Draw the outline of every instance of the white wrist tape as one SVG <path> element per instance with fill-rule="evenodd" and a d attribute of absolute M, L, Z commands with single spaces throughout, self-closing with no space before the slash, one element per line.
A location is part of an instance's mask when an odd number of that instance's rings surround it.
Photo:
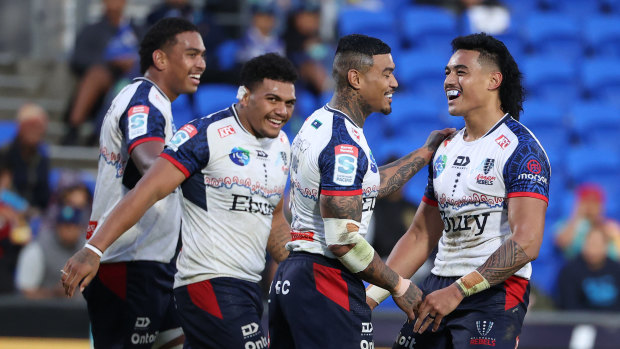
<path fill-rule="evenodd" d="M 92 251 L 96 254 L 101 258 L 103 254 L 103 252 L 96 247 L 88 243 L 86 243 L 84 247 Z"/>
<path fill-rule="evenodd" d="M 354 220 L 349 219 L 329 218 L 324 218 L 323 220 L 324 224 L 325 238 L 327 246 L 334 245 L 346 245 L 356 243 L 358 237 L 362 237 L 358 234 L 360 223 Z"/>
<path fill-rule="evenodd" d="M 466 297 L 490 288 L 490 283 L 476 270 L 460 278 L 456 282 L 458 287 L 462 290 Z"/>
<path fill-rule="evenodd" d="M 248 91 L 246 87 L 242 85 L 240 86 L 239 86 L 236 97 L 239 101 L 240 100 L 246 95 Z"/>
<path fill-rule="evenodd" d="M 356 244 L 352 249 L 342 256 L 338 258 L 343 265 L 353 273 L 357 273 L 365 270 L 372 261 L 374 257 L 375 251 L 371 245 L 362 237 L 358 234 L 356 234 L 356 241 L 350 242 Z"/>
<path fill-rule="evenodd" d="M 378 304 L 382 302 L 390 296 L 390 292 L 380 287 L 373 285 L 369 285 L 366 289 L 366 296 L 367 296 L 372 299 Z"/>

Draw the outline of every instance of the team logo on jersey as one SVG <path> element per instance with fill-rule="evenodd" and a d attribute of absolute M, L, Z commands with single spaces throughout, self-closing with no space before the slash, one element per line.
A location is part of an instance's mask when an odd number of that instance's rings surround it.
<path fill-rule="evenodd" d="M 378 168 L 377 167 L 376 161 L 372 153 L 372 151 L 370 151 L 370 162 L 371 160 L 370 166 L 371 170 L 373 173 L 377 173 Z"/>
<path fill-rule="evenodd" d="M 250 152 L 247 150 L 240 147 L 236 147 L 231 150 L 231 152 L 229 156 L 233 163 L 240 166 L 244 166 L 248 164 L 250 160 Z"/>
<path fill-rule="evenodd" d="M 221 139 L 222 138 L 223 138 L 236 133 L 232 125 L 228 125 L 224 127 L 218 129 L 218 133 Z"/>
<path fill-rule="evenodd" d="M 542 172 L 542 167 L 538 161 L 534 159 L 531 160 L 527 162 L 527 168 L 531 173 L 536 174 L 540 174 L 541 170 Z"/>
<path fill-rule="evenodd" d="M 502 135 L 495 139 L 495 142 L 503 149 L 504 149 L 509 146 L 511 142 L 510 141 L 505 135 Z"/>
<path fill-rule="evenodd" d="M 469 345 L 477 345 L 490 346 L 494 347 L 496 344 L 496 339 L 493 337 L 488 337 L 493 327 L 494 323 L 493 321 L 476 321 L 476 328 L 481 337 L 470 337 Z"/>
<path fill-rule="evenodd" d="M 445 155 L 442 155 L 438 156 L 433 165 L 433 177 L 436 178 L 443 172 L 446 166 L 447 160 L 447 156 Z"/>
<path fill-rule="evenodd" d="M 177 131 L 170 141 L 168 146 L 176 152 L 180 146 L 197 134 L 197 128 L 190 124 L 186 124 Z"/>
<path fill-rule="evenodd" d="M 149 107 L 144 105 L 138 105 L 130 108 L 128 112 L 128 122 L 129 134 L 128 133 L 129 140 L 146 134 L 148 129 L 147 126 Z"/>
<path fill-rule="evenodd" d="M 334 183 L 344 186 L 350 186 L 354 184 L 356 174 L 357 166 L 358 148 L 352 145 L 344 144 L 335 146 L 335 167 L 333 179 Z"/>
<path fill-rule="evenodd" d="M 316 129 L 318 129 L 322 124 L 319 120 L 315 119 L 311 124 L 312 127 Z"/>

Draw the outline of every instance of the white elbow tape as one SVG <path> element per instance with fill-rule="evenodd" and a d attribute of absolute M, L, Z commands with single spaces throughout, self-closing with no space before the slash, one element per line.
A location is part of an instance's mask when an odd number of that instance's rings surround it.
<path fill-rule="evenodd" d="M 325 238 L 327 246 L 334 245 L 346 245 L 356 243 L 357 237 L 361 237 L 358 234 L 360 223 L 354 220 L 349 219 L 329 218 L 324 218 L 323 220 L 324 224 Z"/>
<path fill-rule="evenodd" d="M 361 271 L 365 270 L 372 261 L 374 257 L 375 252 L 372 246 L 362 237 L 358 234 L 356 234 L 356 241 L 350 242 L 355 244 L 355 246 L 345 254 L 338 258 L 343 265 L 353 273 L 357 273 Z"/>
<path fill-rule="evenodd" d="M 380 287 L 370 284 L 366 289 L 366 296 L 367 296 L 372 299 L 378 304 L 382 302 L 390 296 L 390 292 Z"/>

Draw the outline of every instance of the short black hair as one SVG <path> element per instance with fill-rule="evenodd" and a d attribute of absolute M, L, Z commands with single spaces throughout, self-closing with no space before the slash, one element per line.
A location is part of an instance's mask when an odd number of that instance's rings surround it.
<path fill-rule="evenodd" d="M 250 90 L 265 79 L 269 79 L 282 82 L 288 82 L 293 83 L 297 80 L 298 76 L 296 69 L 290 60 L 275 53 L 268 53 L 253 58 L 246 62 L 242 67 L 240 75 L 241 84 Z"/>
<path fill-rule="evenodd" d="M 469 35 L 457 37 L 451 42 L 453 53 L 460 49 L 467 50 L 472 50 L 480 53 L 478 61 L 481 65 L 490 63 L 496 65 L 504 78 L 500 86 L 499 93 L 502 112 L 508 113 L 517 120 L 519 120 L 520 113 L 523 109 L 522 105 L 525 98 L 525 90 L 522 83 L 523 77 L 516 62 L 503 42 L 485 33 L 477 33 Z"/>
<path fill-rule="evenodd" d="M 152 57 L 153 52 L 156 50 L 161 49 L 168 45 L 174 45 L 176 42 L 176 35 L 185 32 L 198 32 L 198 28 L 192 23 L 185 19 L 173 17 L 162 19 L 155 23 L 147 32 L 141 42 L 139 51 L 140 59 L 140 68 L 141 74 L 144 74 L 148 68 L 154 64 Z"/>
<path fill-rule="evenodd" d="M 333 64 L 332 75 L 336 83 L 336 89 L 341 89 L 348 86 L 348 70 L 353 69 L 364 72 L 371 68 L 374 63 L 373 56 L 378 55 L 391 53 L 391 47 L 379 39 L 361 34 L 350 34 L 339 39 Z"/>

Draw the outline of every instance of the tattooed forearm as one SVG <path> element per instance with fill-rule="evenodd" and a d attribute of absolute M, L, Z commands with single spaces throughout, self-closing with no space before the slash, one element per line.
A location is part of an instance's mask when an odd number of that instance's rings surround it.
<path fill-rule="evenodd" d="M 380 258 L 376 251 L 373 259 L 366 269 L 356 274 L 357 275 L 364 280 L 387 290 L 394 290 L 398 283 L 399 279 L 398 274 L 384 264 L 384 262 Z"/>
<path fill-rule="evenodd" d="M 490 256 L 484 264 L 477 269 L 480 274 L 488 281 L 491 286 L 498 284 L 507 279 L 526 264 L 531 261 L 531 258 L 527 256 L 523 248 L 512 239 L 508 239 Z"/>
<path fill-rule="evenodd" d="M 337 218 L 350 219 L 358 221 L 361 221 L 362 207 L 362 200 L 361 195 L 351 196 L 335 196 L 321 195 L 320 199 L 321 213 L 324 218 Z"/>
<path fill-rule="evenodd" d="M 429 159 L 419 155 L 419 150 L 418 150 L 398 160 L 380 167 L 380 174 L 381 182 L 378 197 L 384 197 L 392 193 L 400 188 L 422 168 L 428 163 Z"/>

